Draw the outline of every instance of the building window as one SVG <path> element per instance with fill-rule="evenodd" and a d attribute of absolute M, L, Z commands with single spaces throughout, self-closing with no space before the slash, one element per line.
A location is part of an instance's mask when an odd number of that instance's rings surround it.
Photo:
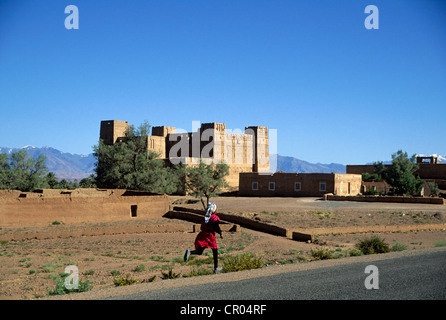
<path fill-rule="evenodd" d="M 320 182 L 319 185 L 319 191 L 326 191 L 326 183 L 324 182 Z"/>
<path fill-rule="evenodd" d="M 257 191 L 258 189 L 258 182 L 252 182 L 252 189 L 253 191 Z"/>
<path fill-rule="evenodd" d="M 301 189 L 301 182 L 295 182 L 295 185 L 294 190 L 296 191 L 300 191 Z"/>
<path fill-rule="evenodd" d="M 269 182 L 268 189 L 270 191 L 275 191 L 275 182 Z"/>

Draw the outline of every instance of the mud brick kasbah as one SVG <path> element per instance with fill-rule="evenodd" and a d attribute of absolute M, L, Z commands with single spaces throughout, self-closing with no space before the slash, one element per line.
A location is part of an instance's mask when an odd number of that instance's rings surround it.
<path fill-rule="evenodd" d="M 268 145 L 269 147 L 268 128 L 264 126 L 253 126 L 245 127 L 245 133 L 231 133 L 226 130 L 226 123 L 203 123 L 196 132 L 178 133 L 175 127 L 157 126 L 152 127 L 152 134 L 144 137 L 147 141 L 147 150 L 155 152 L 168 163 L 183 163 L 187 165 L 197 165 L 199 161 L 216 163 L 223 162 L 229 165 L 229 175 L 226 179 L 229 185 L 234 188 L 238 188 L 239 182 L 239 173 L 248 172 L 270 172 L 270 167 Z M 101 121 L 100 132 L 100 138 L 107 145 L 118 143 L 125 140 L 125 133 L 129 126 L 128 121 L 112 120 Z"/>

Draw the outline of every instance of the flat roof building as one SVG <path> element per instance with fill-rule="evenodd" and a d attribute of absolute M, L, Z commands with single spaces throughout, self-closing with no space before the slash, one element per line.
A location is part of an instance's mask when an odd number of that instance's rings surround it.
<path fill-rule="evenodd" d="M 361 190 L 362 176 L 359 174 L 323 173 L 293 173 L 278 172 L 270 174 L 258 173 L 239 173 L 239 196 L 273 196 L 296 197 L 303 196 L 318 197 L 328 193 L 332 193 L 336 195 L 359 195 Z"/>

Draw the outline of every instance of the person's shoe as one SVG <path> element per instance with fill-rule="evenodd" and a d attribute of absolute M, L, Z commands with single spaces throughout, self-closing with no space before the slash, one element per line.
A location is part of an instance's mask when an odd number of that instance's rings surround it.
<path fill-rule="evenodd" d="M 222 269 L 222 267 L 218 267 L 218 268 L 214 270 L 214 274 L 215 274 L 219 273 Z"/>
<path fill-rule="evenodd" d="M 188 249 L 187 249 L 184 256 L 184 261 L 187 262 L 189 258 L 190 254 L 190 250 Z"/>

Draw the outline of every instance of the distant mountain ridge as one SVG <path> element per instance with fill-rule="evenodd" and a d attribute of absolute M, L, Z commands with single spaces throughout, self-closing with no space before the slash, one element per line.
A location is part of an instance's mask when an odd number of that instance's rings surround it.
<path fill-rule="evenodd" d="M 346 165 L 342 164 L 334 163 L 327 164 L 317 163 L 312 163 L 292 157 L 288 156 L 284 156 L 273 154 L 270 157 L 270 162 L 273 163 L 277 158 L 277 171 L 291 172 L 302 173 L 346 173 Z"/>
<path fill-rule="evenodd" d="M 31 157 L 36 158 L 42 154 L 46 157 L 46 165 L 49 171 L 53 172 L 58 179 L 63 179 L 72 180 L 76 179 L 80 180 L 94 173 L 94 169 L 96 160 L 92 154 L 84 155 L 65 153 L 51 147 L 45 147 L 39 148 L 31 146 L 26 146 L 22 148 L 16 148 L 0 147 L 0 153 L 5 153 L 10 154 L 22 149 L 26 150 Z"/>
<path fill-rule="evenodd" d="M 57 178 L 71 180 L 84 178 L 94 174 L 94 170 L 96 161 L 92 153 L 87 155 L 82 155 L 69 153 L 65 153 L 51 147 L 44 147 L 40 148 L 31 146 L 26 146 L 22 148 L 16 148 L 0 147 L 0 153 L 5 153 L 10 154 L 24 148 L 33 158 L 37 158 L 41 153 L 47 158 L 46 163 L 49 171 L 54 172 Z M 303 173 L 346 173 L 346 165 L 335 163 L 326 164 L 318 163 L 312 163 L 292 157 L 272 154 L 270 156 L 270 162 L 273 163 L 277 160 L 277 167 L 276 171 Z M 446 158 L 438 155 L 439 161 L 446 162 Z"/>

